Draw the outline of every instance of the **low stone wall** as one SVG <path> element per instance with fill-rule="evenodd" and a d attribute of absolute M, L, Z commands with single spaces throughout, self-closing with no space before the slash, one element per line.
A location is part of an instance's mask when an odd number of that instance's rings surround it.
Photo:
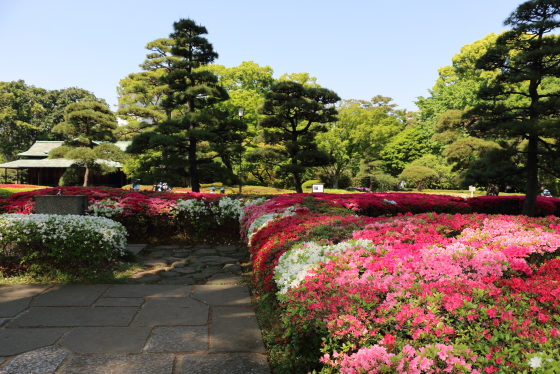
<path fill-rule="evenodd" d="M 37 195 L 35 198 L 36 204 L 35 213 L 40 214 L 74 215 L 85 215 L 88 210 L 88 197 L 85 195 L 70 195 L 66 196 L 54 195 Z"/>

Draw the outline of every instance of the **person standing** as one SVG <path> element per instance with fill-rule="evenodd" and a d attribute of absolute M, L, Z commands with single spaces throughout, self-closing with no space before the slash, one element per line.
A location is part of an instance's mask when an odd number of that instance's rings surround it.
<path fill-rule="evenodd" d="M 141 188 L 140 183 L 140 179 L 137 179 L 136 181 L 132 183 L 131 188 L 132 192 L 133 191 L 139 192 Z"/>
<path fill-rule="evenodd" d="M 542 186 L 541 189 L 541 196 L 551 197 L 552 196 L 549 190 L 544 186 Z"/>

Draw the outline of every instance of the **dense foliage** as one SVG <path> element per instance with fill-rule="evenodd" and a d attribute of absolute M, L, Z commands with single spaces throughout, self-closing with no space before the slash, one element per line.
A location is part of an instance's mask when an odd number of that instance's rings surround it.
<path fill-rule="evenodd" d="M 38 214 L 29 215 L 17 214 L 1 214 L 0 219 L 0 259 L 16 261 L 30 269 L 33 273 L 42 274 L 57 270 L 67 274 L 79 276 L 89 275 L 100 269 L 105 267 L 123 255 L 127 240 L 127 233 L 125 228 L 119 223 L 103 217 L 69 216 Z"/>
<path fill-rule="evenodd" d="M 538 219 L 507 215 L 423 213 L 374 218 L 325 214 L 337 202 L 330 202 L 321 207 L 322 200 L 314 201 L 313 211 L 295 195 L 276 198 L 246 207 L 242 228 L 250 244 L 254 263 L 254 286 L 262 303 L 274 308 L 276 326 L 266 325 L 283 335 L 274 337 L 276 350 L 272 358 L 279 372 L 302 373 L 312 370 L 322 373 L 444 373 L 528 373 L 531 369 L 550 370 L 559 365 L 555 342 L 560 334 L 557 294 L 560 282 L 557 275 L 560 219 L 553 216 Z M 503 197 L 482 197 L 471 200 L 475 209 L 503 206 L 502 210 L 521 205 Z M 360 206 L 350 195 L 340 195 L 348 206 Z M 545 215 L 553 200 L 541 198 Z M 385 199 L 389 205 L 398 206 L 397 201 Z M 263 216 L 265 221 L 252 225 Z"/>

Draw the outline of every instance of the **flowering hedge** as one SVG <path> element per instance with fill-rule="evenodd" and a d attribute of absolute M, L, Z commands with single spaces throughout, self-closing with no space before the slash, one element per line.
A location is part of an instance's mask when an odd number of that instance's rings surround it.
<path fill-rule="evenodd" d="M 321 373 L 513 373 L 546 372 L 560 368 L 560 358 L 556 349 L 560 331 L 560 261 L 557 257 L 560 246 L 560 219 L 555 217 L 537 218 L 479 214 L 410 214 L 388 217 L 332 216 L 306 211 L 300 201 L 291 196 L 291 205 L 286 197 L 247 207 L 242 226 L 249 234 L 254 267 L 254 282 L 257 293 L 262 296 L 276 294 L 280 303 L 278 308 L 286 351 L 282 355 L 289 363 L 286 372 L 306 372 L 313 369 Z M 383 197 L 393 206 L 415 196 L 392 200 L 393 194 Z M 349 208 L 358 213 L 366 204 L 360 200 Z M 257 219 L 269 215 L 264 225 L 252 225 Z M 334 205 L 343 204 L 343 197 L 331 201 Z M 540 207 L 547 206 L 547 200 L 539 199 Z M 371 198 L 368 203 L 375 206 L 375 199 Z M 284 214 L 290 210 L 298 215 Z"/>
<path fill-rule="evenodd" d="M 188 236 L 202 236 L 210 231 L 219 230 L 223 233 L 227 233 L 228 228 L 234 236 L 237 232 L 239 219 L 244 205 L 244 200 L 232 198 L 217 194 L 175 193 L 132 192 L 120 189 L 100 187 L 96 188 L 69 187 L 49 188 L 25 192 L 15 193 L 4 199 L 0 199 L 0 212 L 26 214 L 35 213 L 35 195 L 56 195 L 60 189 L 62 195 L 88 195 L 89 215 L 108 217 L 119 222 L 125 226 L 130 234 L 130 240 L 144 240 L 154 237 L 164 238 L 180 234 Z"/>
<path fill-rule="evenodd" d="M 48 215 L 44 214 L 25 215 L 19 214 L 1 214 L 0 219 L 0 257 L 7 258 L 15 256 L 20 263 L 30 265 L 35 272 L 46 272 L 55 269 L 77 275 L 86 275 L 122 255 L 126 245 L 126 230 L 122 225 L 109 219 L 100 217 Z"/>
<path fill-rule="evenodd" d="M 489 214 L 498 214 L 519 215 L 521 212 L 524 200 L 524 196 L 481 196 L 467 199 L 467 203 L 471 206 L 473 212 Z M 553 215 L 560 216 L 560 198 L 537 196 L 537 200 L 535 212 L 535 216 L 544 217 L 544 216 Z"/>

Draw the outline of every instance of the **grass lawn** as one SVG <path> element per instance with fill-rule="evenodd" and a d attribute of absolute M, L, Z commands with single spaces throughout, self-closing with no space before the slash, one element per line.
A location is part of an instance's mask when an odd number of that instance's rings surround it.
<path fill-rule="evenodd" d="M 0 284 L 94 284 L 123 284 L 128 283 L 127 278 L 134 274 L 143 270 L 143 266 L 133 260 L 132 262 L 120 262 L 109 268 L 104 269 L 100 269 L 97 273 L 85 278 L 79 278 L 74 276 L 70 276 L 61 272 L 54 272 L 47 275 L 35 275 L 31 272 L 27 272 L 23 269 L 14 268 L 13 264 L 0 264 Z"/>
<path fill-rule="evenodd" d="M 295 193 L 295 190 L 280 189 L 275 187 L 253 186 L 242 186 L 242 194 L 263 195 L 269 195 Z M 0 196 L 7 196 L 12 193 L 19 192 L 30 191 L 43 188 L 52 188 L 47 186 L 15 185 L 4 184 L 6 185 L 0 185 Z M 420 193 L 431 194 L 457 196 L 466 198 L 471 196 L 469 190 L 447 190 L 425 189 Z M 225 187 L 225 194 L 239 194 L 239 186 L 224 186 L 220 183 L 214 183 L 212 184 L 201 184 L 201 192 L 210 193 L 210 187 L 214 186 L 219 194 L 219 188 Z M 357 192 L 340 189 L 335 189 L 325 188 L 324 193 L 343 194 L 349 194 Z M 388 191 L 385 192 L 406 193 L 418 193 L 417 189 L 408 188 L 404 190 Z M 173 188 L 173 192 L 182 193 L 191 192 L 191 188 L 183 187 Z M 141 191 L 152 191 L 152 185 L 141 185 Z M 485 191 L 478 190 L 474 192 L 473 196 L 482 196 L 487 195 Z M 501 196 L 524 195 L 520 193 L 500 193 Z M 131 186 L 128 185 L 121 187 L 126 190 L 129 190 Z M 311 193 L 311 188 L 304 190 L 305 193 Z"/>

